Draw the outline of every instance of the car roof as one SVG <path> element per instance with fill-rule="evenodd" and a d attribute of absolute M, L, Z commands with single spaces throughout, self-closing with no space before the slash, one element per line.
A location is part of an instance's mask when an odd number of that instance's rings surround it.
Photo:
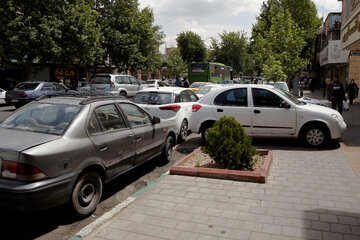
<path fill-rule="evenodd" d="M 173 93 L 178 93 L 182 91 L 182 90 L 186 90 L 186 88 L 176 87 L 160 87 L 156 88 L 146 88 L 139 91 L 137 92 L 156 92 Z"/>
<path fill-rule="evenodd" d="M 69 94 L 67 95 L 44 95 L 35 100 L 36 101 L 44 103 L 55 104 L 60 104 L 58 103 L 73 105 L 85 105 L 96 102 L 112 102 L 115 100 L 120 100 L 126 102 L 132 102 L 121 96 L 107 96 L 97 95 L 91 96 L 84 94 L 85 95 L 79 94 Z"/>

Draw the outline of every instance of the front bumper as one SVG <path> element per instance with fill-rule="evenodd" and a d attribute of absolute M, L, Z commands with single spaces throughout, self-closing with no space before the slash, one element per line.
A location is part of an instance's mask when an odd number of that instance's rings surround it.
<path fill-rule="evenodd" d="M 41 181 L 28 183 L 29 182 L 22 182 L 6 179 L 0 179 L 0 208 L 12 209 L 13 210 L 31 212 L 40 210 L 55 206 L 60 205 L 69 201 L 73 187 L 79 172 L 74 172 L 51 179 L 46 179 Z"/>
<path fill-rule="evenodd" d="M 347 127 L 346 123 L 342 121 L 343 122 L 339 122 L 330 127 L 331 131 L 331 138 L 333 139 L 337 139 L 341 138 L 344 134 L 347 128 Z"/>

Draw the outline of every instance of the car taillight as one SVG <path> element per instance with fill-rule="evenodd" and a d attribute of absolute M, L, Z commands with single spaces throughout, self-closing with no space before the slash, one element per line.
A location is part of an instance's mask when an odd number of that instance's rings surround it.
<path fill-rule="evenodd" d="M 170 110 L 176 112 L 178 112 L 180 110 L 181 106 L 179 105 L 169 105 L 167 106 L 163 106 L 158 108 L 161 110 Z"/>
<path fill-rule="evenodd" d="M 26 97 L 27 95 L 28 94 L 24 93 L 19 96 L 23 97 Z"/>
<path fill-rule="evenodd" d="M 197 112 L 201 107 L 201 105 L 195 104 L 192 106 L 192 112 Z"/>
<path fill-rule="evenodd" d="M 114 83 L 111 81 L 110 82 L 110 87 L 115 87 Z"/>
<path fill-rule="evenodd" d="M 1 177 L 6 178 L 14 179 L 22 181 L 27 181 L 38 180 L 44 178 L 46 178 L 46 175 L 37 168 L 33 166 L 16 162 L 4 160 L 2 161 L 1 170 Z"/>
<path fill-rule="evenodd" d="M 8 93 L 6 91 L 5 96 L 6 97 L 8 97 Z"/>

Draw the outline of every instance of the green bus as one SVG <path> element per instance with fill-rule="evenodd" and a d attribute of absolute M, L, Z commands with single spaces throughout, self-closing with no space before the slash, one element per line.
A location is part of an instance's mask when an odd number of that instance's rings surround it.
<path fill-rule="evenodd" d="M 190 64 L 189 70 L 189 74 L 188 75 L 190 84 L 194 82 L 205 82 L 220 83 L 224 80 L 232 80 L 232 67 L 228 66 L 225 65 L 221 63 L 209 62 L 195 62 Z"/>

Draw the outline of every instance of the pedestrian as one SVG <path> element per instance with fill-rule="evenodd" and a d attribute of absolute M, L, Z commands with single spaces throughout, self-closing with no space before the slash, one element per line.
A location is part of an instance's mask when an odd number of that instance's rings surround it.
<path fill-rule="evenodd" d="M 180 77 L 176 77 L 175 84 L 176 87 L 181 87 L 181 82 L 179 78 Z"/>
<path fill-rule="evenodd" d="M 188 78 L 184 78 L 183 83 L 184 84 L 182 84 L 184 88 L 188 88 L 190 85 L 188 80 L 186 79 Z"/>
<path fill-rule="evenodd" d="M 354 79 L 351 79 L 351 80 L 347 87 L 347 93 L 348 91 L 350 105 L 352 105 L 354 99 L 357 98 L 358 91 L 358 87 L 356 83 L 355 84 Z"/>
<path fill-rule="evenodd" d="M 331 104 L 332 108 L 336 110 L 337 107 L 339 113 L 342 114 L 343 106 L 343 100 L 347 101 L 346 100 L 345 93 L 343 85 L 339 80 L 339 79 L 338 75 L 335 75 L 332 82 L 327 86 L 327 94 L 328 98 L 331 102 Z"/>
<path fill-rule="evenodd" d="M 310 77 L 309 87 L 312 93 L 314 93 L 316 85 L 316 83 L 315 79 L 311 78 Z"/>
<path fill-rule="evenodd" d="M 325 96 L 327 84 L 326 81 L 326 80 L 327 79 L 323 78 L 321 84 L 321 85 L 323 92 L 323 97 L 327 96 L 326 95 Z"/>

